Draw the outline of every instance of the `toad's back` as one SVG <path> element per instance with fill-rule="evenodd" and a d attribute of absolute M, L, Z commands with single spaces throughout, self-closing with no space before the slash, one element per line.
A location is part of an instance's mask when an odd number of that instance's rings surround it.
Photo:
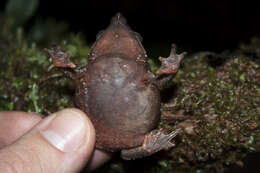
<path fill-rule="evenodd" d="M 106 55 L 97 58 L 88 65 L 86 81 L 87 85 L 86 90 L 85 103 L 87 103 L 87 112 L 93 122 L 96 129 L 97 137 L 97 147 L 113 150 L 135 147 L 142 144 L 145 135 L 153 129 L 154 129 L 158 122 L 159 117 L 160 103 L 159 91 L 155 86 L 146 81 L 145 77 L 149 73 L 145 63 L 136 62 L 134 59 L 130 59 L 121 54 L 115 54 L 111 55 Z"/>

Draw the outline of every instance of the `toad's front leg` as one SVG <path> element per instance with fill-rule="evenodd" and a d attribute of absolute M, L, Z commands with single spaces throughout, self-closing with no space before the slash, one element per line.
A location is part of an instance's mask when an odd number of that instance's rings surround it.
<path fill-rule="evenodd" d="M 148 156 L 159 151 L 163 149 L 168 149 L 176 145 L 170 141 L 179 133 L 180 129 L 178 129 L 166 135 L 161 131 L 163 130 L 154 130 L 150 132 L 150 133 L 146 135 L 143 143 L 142 146 L 135 148 L 122 150 L 121 153 L 121 157 L 126 160 L 128 160 L 140 158 Z"/>
<path fill-rule="evenodd" d="M 172 44 L 171 52 L 169 57 L 165 58 L 161 57 L 159 57 L 159 59 L 161 62 L 161 66 L 156 72 L 157 75 L 161 75 L 157 77 L 157 85 L 160 90 L 162 90 L 166 87 L 169 82 L 177 72 L 181 61 L 184 57 L 186 54 L 186 52 L 180 53 L 182 54 L 177 54 L 176 51 L 176 45 L 174 44 Z"/>
<path fill-rule="evenodd" d="M 63 72 L 66 76 L 72 79 L 75 79 L 82 75 L 79 74 L 83 74 L 82 72 L 86 71 L 86 67 L 80 69 L 76 69 L 76 65 L 72 62 L 71 63 L 70 58 L 71 54 L 70 53 L 66 53 L 61 50 L 60 47 L 55 47 L 52 49 L 45 49 L 45 50 L 51 58 L 52 60 L 53 65 Z"/>

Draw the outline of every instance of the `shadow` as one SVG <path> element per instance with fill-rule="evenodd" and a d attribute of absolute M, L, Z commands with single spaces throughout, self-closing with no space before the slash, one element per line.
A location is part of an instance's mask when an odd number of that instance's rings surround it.
<path fill-rule="evenodd" d="M 219 54 L 212 52 L 207 52 L 205 55 L 207 58 L 208 63 L 211 67 L 216 68 L 223 65 L 227 60 L 231 58 L 230 56 L 226 56 L 221 54 Z"/>
<path fill-rule="evenodd" d="M 250 154 L 246 157 L 243 160 L 244 166 L 242 167 L 240 167 L 236 165 L 231 166 L 231 168 L 224 173 L 248 173 L 259 172 L 259 168 L 260 168 L 259 164 L 260 158 L 260 152 L 258 152 L 256 153 Z"/>
<path fill-rule="evenodd" d="M 161 92 L 161 102 L 166 103 L 168 102 L 175 97 L 178 89 L 177 85 L 175 85 L 174 83 L 172 84 L 168 87 L 162 91 Z"/>

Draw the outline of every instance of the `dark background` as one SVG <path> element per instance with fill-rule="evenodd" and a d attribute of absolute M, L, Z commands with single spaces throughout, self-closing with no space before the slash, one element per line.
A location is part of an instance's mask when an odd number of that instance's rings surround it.
<path fill-rule="evenodd" d="M 259 6 L 250 1 L 222 0 L 215 1 L 211 0 L 159 0 L 139 1 L 141 0 L 111 1 L 108 0 L 104 1 L 98 0 L 86 1 L 69 1 L 41 0 L 37 16 L 43 18 L 52 17 L 61 21 L 65 21 L 69 22 L 71 29 L 76 32 L 81 31 L 86 35 L 86 40 L 91 43 L 95 40 L 95 36 L 97 32 L 107 27 L 110 21 L 110 18 L 118 12 L 121 12 L 128 20 L 129 25 L 136 31 L 143 36 L 145 47 L 158 45 L 169 46 L 173 42 L 185 49 L 196 51 L 205 50 L 221 52 L 227 49 L 231 50 L 236 48 L 240 42 L 248 43 L 253 36 L 260 36 L 260 17 Z M 1 8 L 3 9 L 6 1 L 1 0 Z"/>

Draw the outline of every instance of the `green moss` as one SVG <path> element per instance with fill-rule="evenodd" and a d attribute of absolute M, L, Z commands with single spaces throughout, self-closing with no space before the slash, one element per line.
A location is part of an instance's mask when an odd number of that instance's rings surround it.
<path fill-rule="evenodd" d="M 49 58 L 44 53 L 41 40 L 37 46 L 37 42 L 29 41 L 25 35 L 22 28 L 17 28 L 14 32 L 10 29 L 12 25 L 11 19 L 5 18 L 2 17 L 0 27 L 0 57 L 1 55 L 0 64 L 1 68 L 0 75 L 0 84 L 1 82 L 0 91 L 0 110 L 20 110 L 37 112 L 45 114 L 49 111 L 55 111 L 69 106 L 73 106 L 72 103 L 73 87 L 67 79 L 61 76 L 59 72 L 54 69 Z M 72 53 L 72 60 L 79 64 L 86 64 L 87 59 L 87 55 L 90 49 L 84 42 L 81 35 L 68 35 L 68 36 L 63 38 L 62 45 Z M 43 79 L 52 76 L 58 76 L 55 78 L 50 78 L 48 81 Z"/>
<path fill-rule="evenodd" d="M 192 163 L 196 165 L 200 165 L 206 166 L 211 169 L 215 164 L 228 165 L 233 164 L 243 156 L 239 154 L 241 150 L 245 153 L 255 152 L 260 150 L 257 146 L 257 141 L 260 142 L 259 113 L 260 93 L 259 95 L 260 82 L 259 73 L 260 75 L 259 61 L 251 59 L 244 55 L 233 58 L 227 58 L 223 65 L 214 68 L 209 65 L 206 55 L 200 54 L 195 55 L 183 62 L 184 66 L 181 71 L 176 77 L 175 82 L 177 86 L 176 95 L 172 102 L 176 103 L 171 108 L 172 113 L 176 113 L 180 110 L 185 110 L 184 114 L 186 114 L 192 119 L 199 120 L 197 128 L 197 134 L 193 136 L 187 136 L 184 134 L 185 141 L 182 140 L 183 144 L 188 146 L 186 150 L 176 150 L 173 155 L 186 155 L 190 152 L 194 153 L 191 163 L 186 157 L 186 164 Z M 204 115 L 213 115 L 217 118 L 213 119 L 207 119 Z M 214 164 L 209 165 L 208 160 L 214 160 Z M 224 155 L 228 155 L 230 157 L 223 158 Z"/>

